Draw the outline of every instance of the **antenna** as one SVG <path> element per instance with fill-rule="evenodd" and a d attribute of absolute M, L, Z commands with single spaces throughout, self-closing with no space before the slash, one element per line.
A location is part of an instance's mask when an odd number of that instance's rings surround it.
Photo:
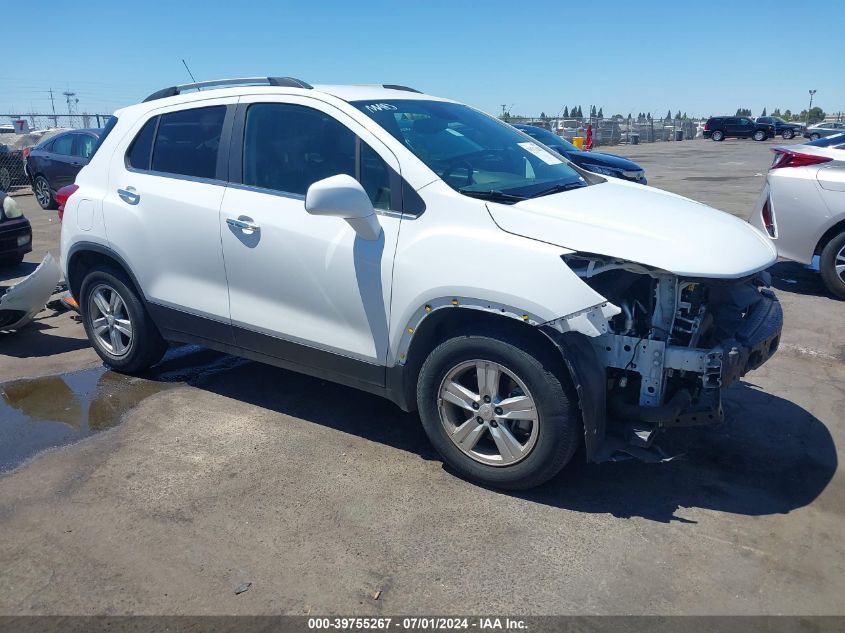
<path fill-rule="evenodd" d="M 182 62 L 192 80 L 192 82 L 197 83 L 195 78 L 187 64 L 184 58 L 183 57 Z"/>

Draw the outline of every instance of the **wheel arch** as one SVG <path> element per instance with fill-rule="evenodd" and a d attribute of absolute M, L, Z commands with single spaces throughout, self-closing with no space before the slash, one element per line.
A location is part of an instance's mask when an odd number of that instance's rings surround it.
<path fill-rule="evenodd" d="M 74 298 L 78 300 L 83 280 L 88 271 L 98 267 L 106 266 L 115 268 L 125 273 L 131 282 L 137 295 L 142 302 L 146 304 L 146 299 L 134 274 L 129 266 L 122 257 L 106 246 L 91 242 L 78 242 L 71 247 L 67 256 L 66 271 L 68 288 Z"/>
<path fill-rule="evenodd" d="M 842 233 L 845 233 L 845 218 L 842 218 L 825 231 L 819 240 L 813 252 L 814 255 L 820 255 L 829 242 Z"/>
<path fill-rule="evenodd" d="M 572 395 L 577 398 L 583 425 L 587 459 L 591 459 L 604 438 L 606 422 L 606 396 L 605 371 L 594 351 L 587 335 L 577 332 L 562 333 L 550 326 L 529 323 L 530 319 L 510 314 L 500 308 L 496 311 L 474 306 L 462 306 L 458 304 L 452 309 L 432 309 L 412 331 L 412 337 L 406 351 L 400 357 L 400 364 L 388 369 L 387 385 L 394 401 L 402 408 L 408 411 L 416 410 L 416 386 L 423 363 L 433 349 L 455 332 L 465 332 L 477 327 L 479 331 L 488 330 L 492 326 L 515 337 L 527 339 L 560 360 L 560 371 L 572 388 Z"/>

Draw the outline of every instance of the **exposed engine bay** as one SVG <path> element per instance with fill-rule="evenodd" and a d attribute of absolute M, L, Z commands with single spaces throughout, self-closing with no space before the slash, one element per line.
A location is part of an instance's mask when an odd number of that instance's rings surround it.
<path fill-rule="evenodd" d="M 590 339 L 597 355 L 606 368 L 608 421 L 638 422 L 637 437 L 646 446 L 657 429 L 673 426 L 687 426 L 717 423 L 723 419 L 720 391 L 762 364 L 778 349 L 783 320 L 780 305 L 771 291 L 769 273 L 762 272 L 740 279 L 688 279 L 640 265 L 597 255 L 578 253 L 563 257 L 570 268 L 590 286 L 622 311 L 609 318 L 607 331 Z"/>

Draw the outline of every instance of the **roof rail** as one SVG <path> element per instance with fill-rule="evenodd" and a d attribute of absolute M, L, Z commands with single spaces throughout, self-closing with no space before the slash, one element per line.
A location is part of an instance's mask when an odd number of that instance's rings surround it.
<path fill-rule="evenodd" d="M 389 89 L 417 93 L 422 94 L 422 92 L 416 89 L 409 87 L 401 85 L 391 84 L 382 84 L 382 88 Z"/>
<path fill-rule="evenodd" d="M 312 86 L 301 80 L 289 77 L 247 77 L 245 78 L 233 78 L 205 81 L 168 87 L 158 91 L 148 96 L 144 101 L 145 102 L 178 95 L 187 90 L 198 89 L 209 87 L 256 84 L 263 84 L 271 86 L 303 88 L 304 89 L 312 89 Z"/>

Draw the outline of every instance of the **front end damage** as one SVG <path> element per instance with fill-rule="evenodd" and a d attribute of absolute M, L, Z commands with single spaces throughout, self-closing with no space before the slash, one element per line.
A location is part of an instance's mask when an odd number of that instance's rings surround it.
<path fill-rule="evenodd" d="M 721 391 L 768 360 L 778 348 L 783 322 L 781 306 L 770 289 L 769 275 L 763 271 L 740 279 L 686 278 L 640 265 L 601 256 L 577 253 L 563 257 L 567 264 L 586 283 L 611 303 L 600 310 L 607 319 L 603 324 L 595 313 L 591 320 L 592 331 L 576 328 L 589 336 L 598 364 L 605 368 L 607 431 L 623 432 L 627 447 L 648 448 L 659 431 L 670 427 L 715 424 L 723 420 Z M 545 324 L 559 334 L 574 329 L 571 317 Z M 601 440 L 596 437 L 591 457 L 600 459 L 609 452 L 596 450 Z M 610 448 L 619 448 L 620 444 L 609 442 Z"/>

